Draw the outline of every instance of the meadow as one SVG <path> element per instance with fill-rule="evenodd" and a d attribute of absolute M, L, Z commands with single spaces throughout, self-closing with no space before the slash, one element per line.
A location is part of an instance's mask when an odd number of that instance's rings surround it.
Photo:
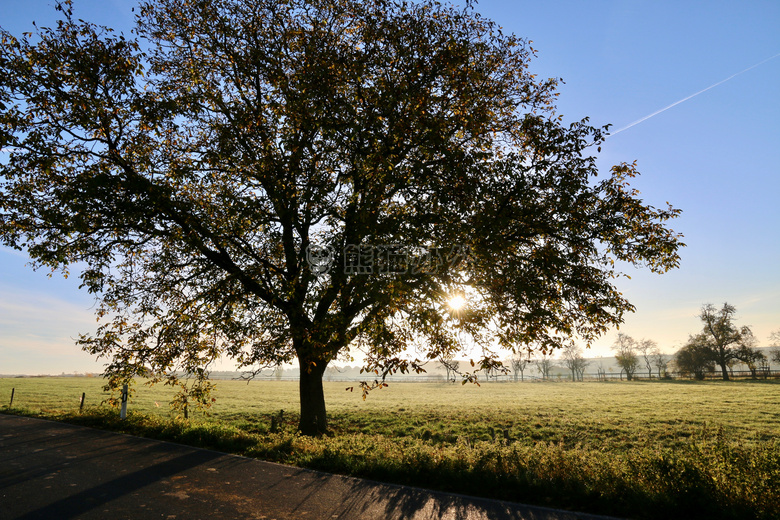
<path fill-rule="evenodd" d="M 137 385 L 126 421 L 119 421 L 117 411 L 103 403 L 108 397 L 100 378 L 0 378 L 0 411 L 29 414 L 207 447 L 304 467 L 461 493 L 630 518 L 780 518 L 780 384 L 774 381 L 684 382 L 489 383 L 481 386 L 440 383 L 395 383 L 362 399 L 359 389 L 345 391 L 348 383 L 325 383 L 331 434 L 318 439 L 299 436 L 296 432 L 298 400 L 296 382 L 258 381 L 217 381 L 216 402 L 207 413 L 191 411 L 187 420 L 167 405 L 174 391 L 166 387 Z M 86 392 L 85 409 L 79 414 L 81 392 Z M 8 408 L 12 386 L 15 390 L 13 409 Z"/>

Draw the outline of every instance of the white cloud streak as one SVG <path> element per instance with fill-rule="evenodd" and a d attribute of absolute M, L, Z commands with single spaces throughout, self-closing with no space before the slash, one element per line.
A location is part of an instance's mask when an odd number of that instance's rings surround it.
<path fill-rule="evenodd" d="M 780 56 L 780 53 L 779 53 L 751 66 L 709 86 L 669 105 L 639 119 L 611 133 L 610 136 L 613 136 L 645 121 L 678 105 L 688 100 L 701 94 L 722 84 L 769 61 Z"/>

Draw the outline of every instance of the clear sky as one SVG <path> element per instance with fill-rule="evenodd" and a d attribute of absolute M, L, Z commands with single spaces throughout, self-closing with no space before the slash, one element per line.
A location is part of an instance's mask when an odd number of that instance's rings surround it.
<path fill-rule="evenodd" d="M 750 325 L 763 346 L 771 332 L 780 327 L 780 55 L 718 85 L 723 80 L 780 53 L 780 3 L 775 1 L 697 1 L 620 0 L 550 2 L 511 0 L 481 0 L 476 10 L 500 23 L 504 30 L 532 40 L 539 54 L 531 69 L 540 76 L 564 78 L 558 108 L 569 122 L 589 116 L 593 125 L 613 124 L 615 131 L 710 87 L 714 86 L 607 139 L 598 162 L 605 173 L 616 162 L 637 160 L 642 176 L 633 182 L 646 202 L 661 207 L 667 200 L 684 212 L 671 226 L 685 235 L 681 269 L 660 276 L 628 267 L 632 279 L 619 281 L 619 287 L 638 309 L 619 330 L 636 338 L 652 338 L 669 354 L 701 327 L 696 316 L 703 303 L 736 305 L 739 325 Z M 76 275 L 67 280 L 25 268 L 27 258 L 20 253 L 0 248 L 0 373 L 46 373 L 99 372 L 103 366 L 74 345 L 73 337 L 95 329 L 94 300 L 79 288 Z M 44 26 L 56 19 L 52 0 L 0 0 L 0 25 L 15 34 L 31 30 L 33 20 Z M 74 0 L 76 16 L 129 32 L 133 20 L 130 0 Z M 590 355 L 608 355 L 614 331 L 598 342 Z"/>

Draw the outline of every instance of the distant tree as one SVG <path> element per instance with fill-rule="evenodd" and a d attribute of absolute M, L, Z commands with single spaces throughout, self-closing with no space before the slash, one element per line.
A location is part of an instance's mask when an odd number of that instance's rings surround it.
<path fill-rule="evenodd" d="M 611 348 L 615 353 L 616 362 L 626 374 L 627 380 L 632 381 L 639 364 L 639 359 L 637 355 L 637 345 L 635 340 L 629 336 L 622 333 L 618 333 L 617 337 Z"/>
<path fill-rule="evenodd" d="M 514 381 L 517 382 L 519 376 L 521 381 L 524 381 L 524 371 L 531 361 L 532 356 L 532 352 L 530 349 L 525 352 L 516 352 L 510 357 L 509 362 L 514 377 Z"/>
<path fill-rule="evenodd" d="M 771 374 L 771 366 L 769 357 L 766 355 L 759 363 L 758 369 L 760 372 L 763 379 L 769 378 Z"/>
<path fill-rule="evenodd" d="M 560 358 L 566 368 L 568 368 L 571 373 L 572 381 L 576 381 L 576 359 L 581 356 L 581 348 L 573 343 L 568 343 L 561 349 Z"/>
<path fill-rule="evenodd" d="M 648 378 L 652 378 L 653 360 L 653 355 L 657 348 L 657 344 L 655 341 L 647 339 L 642 339 L 636 343 L 636 350 L 641 355 L 648 372 Z"/>
<path fill-rule="evenodd" d="M 696 336 L 696 342 L 709 353 L 709 357 L 716 365 L 720 366 L 723 380 L 729 380 L 729 362 L 740 361 L 740 352 L 745 353 L 742 347 L 749 347 L 755 343 L 755 339 L 750 328 L 746 326 L 739 328 L 734 324 L 736 310 L 734 306 L 725 303 L 719 310 L 711 304 L 706 304 L 702 307 L 700 316 L 703 326 L 702 332 Z"/>
<path fill-rule="evenodd" d="M 564 364 L 570 371 L 572 375 L 572 381 L 581 380 L 585 369 L 590 363 L 582 356 L 582 348 L 578 345 L 572 342 L 564 346 L 561 352 L 561 358 Z"/>
<path fill-rule="evenodd" d="M 497 381 L 502 377 L 508 378 L 510 369 L 502 364 L 489 367 L 483 370 L 488 381 L 492 378 Z"/>
<path fill-rule="evenodd" d="M 111 388 L 138 376 L 175 382 L 179 373 L 196 374 L 201 388 L 207 388 L 209 371 L 219 359 L 230 359 L 244 369 L 297 360 L 300 404 L 299 431 L 312 436 L 328 431 L 323 374 L 345 349 L 360 345 L 371 381 L 363 381 L 364 392 L 383 384 L 385 375 L 420 370 L 429 361 L 458 350 L 460 333 L 503 347 L 501 337 L 540 342 L 552 350 L 563 343 L 559 330 L 591 342 L 635 309 L 614 284 L 620 260 L 661 273 L 679 265 L 680 236 L 666 226 L 680 211 L 646 205 L 629 185 L 638 172 L 634 163 L 621 163 L 599 173 L 595 154 L 606 133 L 583 120 L 564 125 L 556 112 L 557 80 L 538 78 L 528 70 L 535 52 L 528 40 L 503 32 L 497 23 L 477 14 L 472 1 L 458 7 L 433 0 L 152 0 L 140 2 L 133 34 L 122 35 L 73 16 L 71 0 L 55 3 L 63 17 L 55 26 L 16 36 L 0 29 L 0 244 L 27 251 L 35 267 L 79 270 L 83 287 L 98 298 L 99 327 L 78 341 L 87 352 L 108 360 L 106 374 Z M 449 295 L 469 289 L 472 302 L 457 313 L 448 306 Z M 484 348 L 474 372 L 499 365 L 497 349 Z M 409 355 L 415 345 L 425 345 L 419 356 Z"/>
<path fill-rule="evenodd" d="M 705 336 L 700 334 L 695 336 L 690 336 L 688 341 L 675 355 L 673 360 L 676 370 L 683 375 L 691 375 L 698 380 L 704 380 L 706 373 L 714 371 L 715 365 Z"/>
<path fill-rule="evenodd" d="M 575 368 L 578 378 L 581 382 L 584 378 L 584 373 L 586 369 L 590 364 L 591 362 L 585 358 L 581 358 L 577 364 Z"/>
<path fill-rule="evenodd" d="M 753 379 L 757 379 L 757 373 L 760 368 L 767 360 L 767 356 L 759 350 L 748 345 L 741 345 L 737 350 L 735 355 L 737 359 L 746 365 L 750 371 Z"/>
<path fill-rule="evenodd" d="M 446 377 L 447 381 L 454 382 L 456 381 L 456 376 L 459 372 L 459 368 L 460 364 L 458 360 L 454 360 L 450 357 L 440 357 L 439 359 L 440 367 L 446 371 Z"/>
<path fill-rule="evenodd" d="M 775 362 L 780 363 L 780 329 L 771 333 L 769 338 L 770 346 L 777 347 L 770 352 L 771 360 Z"/>
<path fill-rule="evenodd" d="M 604 361 L 600 360 L 597 365 L 597 373 L 599 380 L 606 380 L 606 371 L 604 367 L 603 362 Z"/>
<path fill-rule="evenodd" d="M 667 355 L 663 354 L 658 348 L 655 348 L 652 353 L 652 361 L 654 366 L 656 367 L 659 379 L 666 373 L 669 359 Z"/>
<path fill-rule="evenodd" d="M 552 369 L 556 366 L 552 358 L 551 352 L 542 350 L 537 354 L 537 358 L 534 362 L 539 373 L 544 380 L 548 380 Z"/>
<path fill-rule="evenodd" d="M 340 374 L 344 372 L 344 369 L 335 364 L 331 364 L 326 368 L 324 380 L 331 381 L 335 378 Z"/>

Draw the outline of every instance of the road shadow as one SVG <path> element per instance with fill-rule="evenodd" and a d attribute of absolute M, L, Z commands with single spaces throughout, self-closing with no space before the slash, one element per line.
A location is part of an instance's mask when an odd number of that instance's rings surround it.
<path fill-rule="evenodd" d="M 104 505 L 119 498 L 124 497 L 148 486 L 152 486 L 167 478 L 181 473 L 187 470 L 213 461 L 223 455 L 202 450 L 180 455 L 172 459 L 166 460 L 115 478 L 93 487 L 81 491 L 20 516 L 19 520 L 66 518 L 74 518 Z M 47 468 L 45 472 L 51 472 L 51 468 Z"/>

